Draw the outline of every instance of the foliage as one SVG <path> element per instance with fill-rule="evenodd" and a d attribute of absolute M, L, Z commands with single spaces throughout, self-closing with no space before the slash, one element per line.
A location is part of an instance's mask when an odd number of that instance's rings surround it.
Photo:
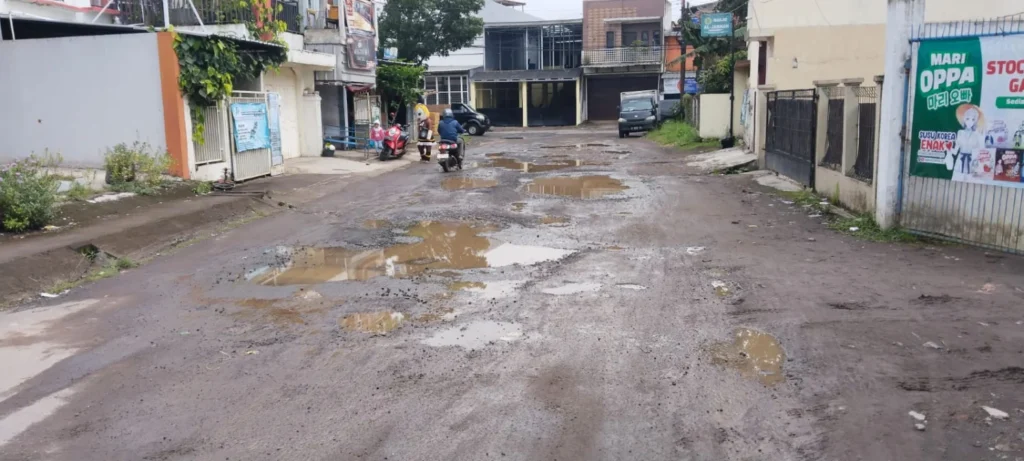
<path fill-rule="evenodd" d="M 836 231 L 870 241 L 889 243 L 911 243 L 919 241 L 918 237 L 901 228 L 895 227 L 884 230 L 880 227 L 871 215 L 865 214 L 860 216 L 848 217 L 838 217 L 828 222 L 828 227 Z"/>
<path fill-rule="evenodd" d="M 84 201 L 93 195 L 93 191 L 86 186 L 76 181 L 72 183 L 70 188 L 65 194 L 67 199 L 75 201 Z"/>
<path fill-rule="evenodd" d="M 418 64 L 435 55 L 446 56 L 451 52 L 471 45 L 475 39 L 483 33 L 483 20 L 475 15 L 483 6 L 485 0 L 389 0 L 385 6 L 379 22 L 381 42 L 381 47 L 397 47 L 398 56 L 411 62 Z"/>
<path fill-rule="evenodd" d="M 383 64 L 377 68 L 377 87 L 388 102 L 389 110 L 397 110 L 401 105 L 414 103 L 423 92 L 421 84 L 424 68 L 418 65 L 396 64 Z"/>
<path fill-rule="evenodd" d="M 718 139 L 702 139 L 697 129 L 690 125 L 681 121 L 675 120 L 668 120 L 655 130 L 649 133 L 648 137 L 656 142 L 663 145 L 684 149 L 690 149 L 714 146 L 718 143 Z"/>
<path fill-rule="evenodd" d="M 175 34 L 174 47 L 179 60 L 180 74 L 179 85 L 184 95 L 188 97 L 193 127 L 193 137 L 197 142 L 204 143 L 205 123 L 202 108 L 213 106 L 231 94 L 234 82 L 238 79 L 256 79 L 267 69 L 276 69 L 286 60 L 287 51 L 284 47 L 271 50 L 251 51 L 239 50 L 235 42 L 218 36 L 199 36 Z"/>
<path fill-rule="evenodd" d="M 205 195 L 211 193 L 213 189 L 212 184 L 209 182 L 204 181 L 196 184 L 194 188 L 193 187 L 193 192 L 197 195 Z"/>
<path fill-rule="evenodd" d="M 48 159 L 33 156 L 0 167 L 0 229 L 12 232 L 22 232 L 39 229 L 49 224 L 53 219 L 59 181 L 56 177 L 47 174 L 46 169 L 53 166 Z"/>
<path fill-rule="evenodd" d="M 744 50 L 746 46 L 746 16 L 748 0 L 720 0 L 716 6 L 716 12 L 729 12 L 734 14 L 734 28 L 731 47 L 729 40 L 721 37 L 707 38 L 701 37 L 701 26 L 693 23 L 686 16 L 680 20 L 684 40 L 687 46 L 693 46 L 694 50 L 676 59 L 675 63 L 693 55 L 693 64 L 699 69 L 706 69 L 714 65 L 719 60 L 729 55 L 731 50 L 736 51 Z M 697 13 L 697 8 L 693 7 L 687 14 L 691 15 Z"/>
<path fill-rule="evenodd" d="M 108 150 L 105 156 L 105 166 L 108 182 L 113 190 L 120 191 L 134 192 L 143 195 L 149 195 L 155 193 L 165 182 L 163 176 L 167 171 L 171 162 L 170 156 L 166 153 L 157 153 L 146 143 L 136 142 L 131 146 L 121 143 Z"/>
<path fill-rule="evenodd" d="M 719 60 L 708 69 L 700 74 L 698 80 L 704 93 L 728 93 L 730 89 L 730 85 L 731 71 L 736 61 L 746 59 L 746 51 L 739 51 L 730 57 L 728 56 Z"/>
<path fill-rule="evenodd" d="M 272 5 L 271 1 L 263 0 L 256 0 L 251 3 L 246 0 L 239 0 L 238 5 L 242 8 L 249 8 L 253 9 L 255 20 L 246 23 L 247 29 L 254 38 L 269 41 L 283 45 L 284 43 L 278 38 L 278 34 L 287 30 L 287 24 L 283 21 L 276 18 L 283 8 L 281 4 Z"/>

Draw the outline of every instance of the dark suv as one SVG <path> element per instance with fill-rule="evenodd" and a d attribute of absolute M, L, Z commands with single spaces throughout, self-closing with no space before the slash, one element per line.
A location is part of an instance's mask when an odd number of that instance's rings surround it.
<path fill-rule="evenodd" d="M 461 103 L 451 104 L 451 108 L 455 118 L 467 131 L 471 135 L 482 135 L 491 128 L 491 120 L 486 116 L 478 112 L 469 105 Z"/>

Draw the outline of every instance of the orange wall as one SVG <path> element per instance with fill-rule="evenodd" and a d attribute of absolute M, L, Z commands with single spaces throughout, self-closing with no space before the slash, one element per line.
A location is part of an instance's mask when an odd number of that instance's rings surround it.
<path fill-rule="evenodd" d="M 676 37 L 665 37 L 665 56 L 666 72 L 681 72 L 680 62 L 672 62 L 681 56 L 680 48 L 681 50 L 679 39 Z M 686 58 L 686 71 L 694 71 L 693 59 L 692 55 Z M 693 51 L 693 47 L 688 44 L 687 49 L 688 53 Z"/>
<path fill-rule="evenodd" d="M 158 53 L 161 78 L 162 99 L 164 108 L 165 133 L 167 149 L 172 161 L 169 174 L 185 179 L 189 179 L 190 173 L 188 166 L 188 133 L 186 132 L 185 117 L 190 115 L 185 114 L 182 95 L 179 86 L 179 63 L 173 47 L 173 32 L 157 32 Z"/>

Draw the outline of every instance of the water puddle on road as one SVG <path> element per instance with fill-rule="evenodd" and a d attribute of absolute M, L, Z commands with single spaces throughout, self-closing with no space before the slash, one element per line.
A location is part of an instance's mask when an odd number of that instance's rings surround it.
<path fill-rule="evenodd" d="M 553 195 L 585 199 L 593 199 L 616 194 L 630 188 L 623 185 L 621 181 L 606 175 L 566 177 L 538 178 L 526 185 L 526 191 L 535 194 Z"/>
<path fill-rule="evenodd" d="M 608 163 L 602 162 L 587 161 L 576 159 L 560 159 L 552 162 L 540 164 L 520 161 L 512 158 L 496 157 L 480 165 L 483 167 L 500 168 L 528 173 L 535 173 L 546 172 L 578 167 L 589 166 L 601 166 L 608 165 Z"/>
<path fill-rule="evenodd" d="M 746 377 L 756 379 L 764 385 L 772 385 L 777 384 L 785 380 L 785 376 L 782 371 L 786 358 L 785 353 L 777 339 L 773 336 L 767 333 L 751 329 L 743 328 L 735 331 L 731 342 L 724 342 L 713 345 L 710 349 L 713 363 L 736 369 Z"/>
<path fill-rule="evenodd" d="M 603 285 L 599 283 L 572 283 L 561 286 L 541 290 L 546 294 L 560 296 L 578 294 L 590 292 L 595 292 L 600 290 Z"/>
<path fill-rule="evenodd" d="M 425 221 L 408 228 L 405 236 L 419 238 L 418 242 L 397 244 L 383 249 L 361 250 L 337 247 L 285 249 L 285 264 L 257 269 L 249 279 L 261 285 L 300 285 L 353 280 L 367 280 L 380 276 L 404 278 L 417 276 L 429 271 L 452 271 L 516 265 L 529 265 L 562 258 L 574 252 L 562 249 L 508 244 L 489 239 L 481 234 L 498 230 L 494 225 Z"/>
<path fill-rule="evenodd" d="M 387 220 L 381 219 L 370 219 L 372 220 L 367 220 L 363 222 L 363 227 L 369 229 L 384 229 L 390 227 L 391 223 Z"/>
<path fill-rule="evenodd" d="M 522 328 L 518 324 L 489 321 L 480 321 L 461 326 L 457 326 L 438 332 L 430 337 L 423 340 L 424 344 L 434 347 L 456 346 L 468 349 L 478 349 L 496 342 L 510 342 L 520 339 L 523 335 Z"/>
<path fill-rule="evenodd" d="M 373 312 L 371 313 L 361 313 L 351 314 L 339 319 L 339 325 L 349 331 L 356 331 L 377 334 L 386 334 L 400 327 L 405 318 L 404 314 L 396 312 Z"/>
<path fill-rule="evenodd" d="M 506 155 L 503 153 L 489 153 L 484 155 L 487 158 L 496 158 L 503 157 Z"/>
<path fill-rule="evenodd" d="M 560 216 L 546 216 L 540 219 L 541 224 L 546 225 L 566 224 L 570 221 L 568 217 Z"/>
<path fill-rule="evenodd" d="M 442 188 L 445 190 L 458 190 L 495 187 L 498 183 L 498 180 L 477 178 L 457 177 L 450 177 L 442 180 Z"/>
<path fill-rule="evenodd" d="M 528 204 L 524 202 L 516 202 L 512 204 L 512 210 L 515 212 L 522 212 Z"/>
<path fill-rule="evenodd" d="M 448 284 L 447 286 L 448 290 L 453 292 L 460 291 L 470 291 L 476 289 L 482 290 L 486 288 L 486 283 L 480 282 L 460 281 L 456 281 Z"/>

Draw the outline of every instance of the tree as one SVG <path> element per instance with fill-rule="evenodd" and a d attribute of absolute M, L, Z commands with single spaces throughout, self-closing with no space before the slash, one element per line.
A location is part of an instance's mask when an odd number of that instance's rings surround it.
<path fill-rule="evenodd" d="M 386 102 L 389 112 L 398 111 L 403 105 L 414 103 L 422 93 L 422 76 L 424 71 L 423 66 L 399 62 L 401 63 L 384 63 L 377 68 L 377 85 Z"/>
<path fill-rule="evenodd" d="M 694 50 L 685 56 L 694 56 L 694 66 L 700 69 L 710 69 L 721 59 L 727 56 L 730 50 L 730 44 L 728 39 L 719 37 L 715 38 L 707 38 L 701 37 L 701 29 L 700 25 L 692 23 L 689 17 L 683 17 L 680 22 L 682 28 L 684 40 L 688 46 L 693 46 Z M 734 21 L 732 51 L 745 50 L 746 18 L 748 0 L 721 0 L 716 6 L 716 12 L 732 13 Z M 697 8 L 693 7 L 688 13 L 692 15 L 697 15 Z"/>
<path fill-rule="evenodd" d="M 472 44 L 475 39 L 483 33 L 483 20 L 475 15 L 483 6 L 485 0 L 389 0 L 384 8 L 380 22 L 380 31 L 383 47 L 396 47 L 400 58 L 419 64 L 434 55 L 446 56 L 451 52 Z"/>

